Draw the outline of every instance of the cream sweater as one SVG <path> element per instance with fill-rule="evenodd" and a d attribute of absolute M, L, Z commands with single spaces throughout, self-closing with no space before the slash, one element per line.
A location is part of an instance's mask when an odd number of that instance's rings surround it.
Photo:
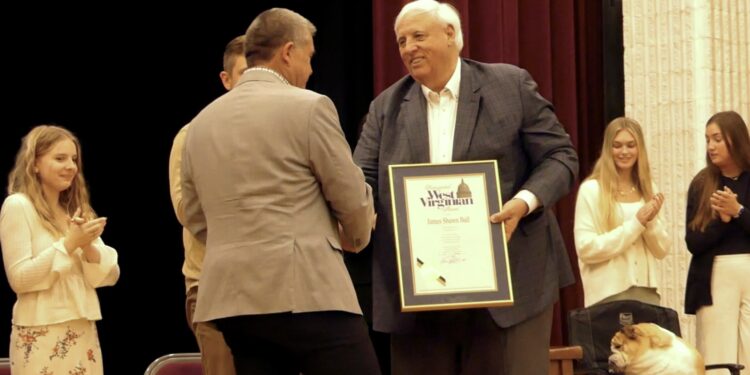
<path fill-rule="evenodd" d="M 52 324 L 78 319 L 97 320 L 101 319 L 100 307 L 95 288 L 114 284 L 119 276 L 116 251 L 102 242 L 101 238 L 97 238 L 92 244 L 99 250 L 101 257 L 99 265 L 84 261 L 81 248 L 69 255 L 63 244 L 63 238 L 54 236 L 42 226 L 42 222 L 31 202 L 24 194 L 16 193 L 7 197 L 0 210 L 0 240 L 5 271 L 11 287 L 17 295 L 12 318 L 13 324 L 23 326 L 36 326 Z"/>
<path fill-rule="evenodd" d="M 575 214 L 574 234 L 579 266 L 584 290 L 584 303 L 587 307 L 607 297 L 624 291 L 632 286 L 659 287 L 659 282 L 656 261 L 665 257 L 671 244 L 665 227 L 659 215 L 644 227 L 637 219 L 633 213 L 623 218 L 617 227 L 610 231 L 606 231 L 597 220 L 598 202 L 600 193 L 598 180 L 586 180 L 580 186 L 578 193 Z M 638 277 L 644 273 L 648 275 L 645 281 Z M 618 209 L 623 210 L 619 204 Z M 645 204 L 641 200 L 640 205 Z"/>
<path fill-rule="evenodd" d="M 184 211 L 184 204 L 182 195 L 181 176 L 182 155 L 189 124 L 182 127 L 175 137 L 170 154 L 169 165 L 170 194 L 174 210 L 179 222 L 183 225 L 185 224 Z M 201 275 L 203 261 L 205 256 L 205 245 L 192 235 L 187 229 L 183 227 L 184 260 L 182 270 L 186 284 L 186 293 L 193 287 L 197 286 Z"/>

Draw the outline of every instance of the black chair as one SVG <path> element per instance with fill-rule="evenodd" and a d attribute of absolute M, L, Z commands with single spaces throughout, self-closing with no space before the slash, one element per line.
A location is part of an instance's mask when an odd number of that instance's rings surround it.
<path fill-rule="evenodd" d="M 155 359 L 148 367 L 145 372 L 145 375 L 203 375 L 203 371 L 201 363 L 201 358 L 200 353 L 177 353 L 175 354 L 168 354 Z"/>
<path fill-rule="evenodd" d="M 615 333 L 626 325 L 641 323 L 654 323 L 676 334 L 681 337 L 678 315 L 673 309 L 632 300 L 623 300 L 599 304 L 571 311 L 568 316 L 569 344 L 583 347 L 583 358 L 575 363 L 575 374 L 609 374 L 608 358 L 611 354 L 610 342 Z M 726 369 L 733 375 L 740 375 L 740 371 L 744 366 L 737 364 L 714 364 L 705 366 L 707 370 Z"/>

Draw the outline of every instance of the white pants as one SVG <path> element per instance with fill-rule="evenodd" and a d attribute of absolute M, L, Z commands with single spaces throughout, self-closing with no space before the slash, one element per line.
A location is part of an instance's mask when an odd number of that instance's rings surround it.
<path fill-rule="evenodd" d="M 715 258 L 712 273 L 711 290 L 713 305 L 701 307 L 697 312 L 697 346 L 699 351 L 703 356 L 706 364 L 727 363 L 740 363 L 747 367 L 741 374 L 750 374 L 748 367 L 750 363 L 750 279 L 748 275 L 750 271 L 750 254 L 722 255 Z"/>

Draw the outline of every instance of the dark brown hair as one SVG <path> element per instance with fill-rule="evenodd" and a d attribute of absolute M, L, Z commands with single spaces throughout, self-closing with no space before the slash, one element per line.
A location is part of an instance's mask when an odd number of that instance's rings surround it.
<path fill-rule="evenodd" d="M 732 110 L 714 114 L 706 123 L 706 127 L 715 123 L 719 128 L 729 153 L 735 164 L 743 171 L 750 171 L 750 138 L 747 126 L 740 115 Z M 691 190 L 697 189 L 699 193 L 698 206 L 694 217 L 690 219 L 688 225 L 690 229 L 704 231 L 707 225 L 716 217 L 710 205 L 710 197 L 719 187 L 721 172 L 719 168 L 712 163 L 707 152 L 706 157 L 707 166 L 697 174 L 691 183 Z"/>
<path fill-rule="evenodd" d="M 223 56 L 223 70 L 227 72 L 232 72 L 234 65 L 236 56 L 244 56 L 245 40 L 245 35 L 241 35 L 234 38 L 226 45 Z"/>

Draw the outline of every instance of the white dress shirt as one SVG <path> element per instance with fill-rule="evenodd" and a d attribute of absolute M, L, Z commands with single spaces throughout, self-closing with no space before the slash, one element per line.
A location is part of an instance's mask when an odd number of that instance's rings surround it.
<path fill-rule="evenodd" d="M 427 118 L 429 139 L 430 163 L 452 163 L 452 156 L 456 121 L 460 91 L 461 67 L 461 59 L 459 58 L 452 76 L 440 92 L 436 92 L 423 85 L 420 87 L 427 101 Z M 529 208 L 528 213 L 533 212 L 539 205 L 538 198 L 528 190 L 521 190 L 513 198 L 523 200 Z"/>

